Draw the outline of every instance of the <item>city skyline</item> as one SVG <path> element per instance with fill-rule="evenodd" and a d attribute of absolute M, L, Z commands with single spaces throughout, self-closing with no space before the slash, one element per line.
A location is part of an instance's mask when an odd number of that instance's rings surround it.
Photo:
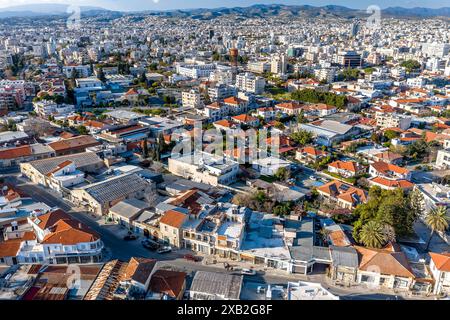
<path fill-rule="evenodd" d="M 125 11 L 162 10 L 191 9 L 202 8 L 237 7 L 244 7 L 259 4 L 309 5 L 314 6 L 336 5 L 356 9 L 364 9 L 371 5 L 376 5 L 382 8 L 393 7 L 401 7 L 410 8 L 417 7 L 438 8 L 448 6 L 447 1 L 441 0 L 424 1 L 412 0 L 401 0 L 393 1 L 383 0 L 375 1 L 364 0 L 357 3 L 349 0 L 340 0 L 336 1 L 324 0 L 313 1 L 293 0 L 230 0 L 225 3 L 219 0 L 211 0 L 207 1 L 201 0 L 150 0 L 146 1 L 138 0 L 131 0 L 127 1 L 119 0 L 81 0 L 79 1 L 67 0 L 0 0 L 0 9 L 25 5 L 46 4 L 75 4 L 83 6 L 92 6 L 99 7 L 111 10 Z"/>

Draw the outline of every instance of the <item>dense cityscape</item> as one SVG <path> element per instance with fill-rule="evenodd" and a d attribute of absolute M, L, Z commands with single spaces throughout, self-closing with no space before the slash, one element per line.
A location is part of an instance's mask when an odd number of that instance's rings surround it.
<path fill-rule="evenodd" d="M 446 300 L 450 293 L 450 15 L 417 16 L 388 13 L 375 6 L 365 11 L 334 6 L 302 8 L 279 5 L 260 5 L 246 8 L 156 12 L 119 12 L 96 9 L 73 10 L 64 14 L 0 16 L 0 300 Z"/>

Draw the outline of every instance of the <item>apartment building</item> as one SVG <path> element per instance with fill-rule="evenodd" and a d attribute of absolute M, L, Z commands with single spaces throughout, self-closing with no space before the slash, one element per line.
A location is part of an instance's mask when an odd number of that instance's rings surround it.
<path fill-rule="evenodd" d="M 182 103 L 183 107 L 196 108 L 202 107 L 202 103 L 200 93 L 196 90 L 190 90 L 188 91 L 183 91 L 182 94 Z"/>
<path fill-rule="evenodd" d="M 403 130 L 404 130 L 408 129 L 411 125 L 412 118 L 409 116 L 407 116 L 395 113 L 379 112 L 377 110 L 375 117 L 375 118 L 377 122 L 377 126 L 383 128 L 381 129 L 392 128 L 399 128 Z"/>
<path fill-rule="evenodd" d="M 174 174 L 197 182 L 201 182 L 216 186 L 223 184 L 228 184 L 236 180 L 239 169 L 239 164 L 232 160 L 224 157 L 220 157 L 204 152 L 200 152 L 193 155 L 184 155 L 178 158 L 169 158 L 168 163 L 168 170 Z"/>
<path fill-rule="evenodd" d="M 237 75 L 236 77 L 236 81 L 235 85 L 239 90 L 256 94 L 260 94 L 263 93 L 265 86 L 265 80 L 264 78 L 247 72 L 247 73 Z"/>

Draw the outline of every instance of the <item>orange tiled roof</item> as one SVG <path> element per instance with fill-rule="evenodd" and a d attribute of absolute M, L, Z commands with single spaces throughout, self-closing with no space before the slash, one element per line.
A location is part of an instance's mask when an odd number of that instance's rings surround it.
<path fill-rule="evenodd" d="M 313 147 L 308 146 L 303 148 L 299 150 L 297 150 L 301 153 L 306 153 L 313 156 L 323 156 L 327 155 L 327 152 L 317 149 Z"/>
<path fill-rule="evenodd" d="M 367 202 L 367 192 L 362 189 L 350 185 L 338 180 L 334 180 L 317 188 L 317 190 L 324 193 L 338 198 L 354 205 L 359 204 L 359 202 Z"/>
<path fill-rule="evenodd" d="M 176 271 L 159 269 L 152 276 L 150 283 L 150 290 L 153 292 L 166 294 L 173 298 L 177 298 L 181 294 L 184 287 L 185 280 L 186 276 L 186 273 Z"/>
<path fill-rule="evenodd" d="M 233 123 L 231 121 L 224 119 L 222 120 L 221 120 L 214 122 L 214 124 L 225 127 L 229 128 L 232 127 Z"/>
<path fill-rule="evenodd" d="M 286 103 L 281 103 L 276 105 L 276 107 L 284 109 L 294 110 L 298 109 L 302 107 L 298 102 L 284 102 Z"/>
<path fill-rule="evenodd" d="M 0 159 L 14 159 L 22 157 L 29 156 L 32 154 L 32 150 L 30 146 L 28 145 L 23 145 L 25 146 L 21 146 L 13 148 L 2 150 L 0 150 Z"/>
<path fill-rule="evenodd" d="M 381 274 L 392 275 L 408 278 L 415 278 L 415 277 L 404 253 L 385 249 L 378 249 L 366 248 L 358 246 L 354 246 L 360 257 L 359 269 L 365 271 L 377 271 Z"/>
<path fill-rule="evenodd" d="M 99 239 L 99 235 L 92 230 L 86 226 L 74 220 L 70 219 L 64 219 L 57 221 L 51 228 L 50 226 L 51 233 L 47 234 L 42 241 L 42 243 L 51 244 L 74 245 L 81 243 L 85 243 L 97 241 Z"/>
<path fill-rule="evenodd" d="M 64 140 L 62 140 L 50 143 L 49 146 L 56 151 L 60 151 L 69 150 L 73 148 L 86 147 L 92 146 L 100 144 L 95 138 L 89 135 L 82 135 L 84 136 L 79 136 Z"/>
<path fill-rule="evenodd" d="M 385 186 L 391 188 L 395 188 L 410 189 L 414 187 L 414 184 L 405 179 L 393 180 L 387 179 L 383 177 L 375 177 L 368 180 L 370 181 L 377 184 Z"/>
<path fill-rule="evenodd" d="M 12 239 L 14 240 L 9 240 L 0 242 L 0 257 L 2 258 L 11 257 L 15 257 L 17 254 L 20 248 L 22 239 Z"/>
<path fill-rule="evenodd" d="M 400 174 L 408 174 L 409 172 L 409 170 L 405 168 L 397 166 L 396 165 L 385 162 L 379 161 L 380 162 L 375 162 L 370 165 L 377 171 L 385 174 L 389 171 L 391 171 Z"/>
<path fill-rule="evenodd" d="M 434 264 L 438 270 L 445 272 L 450 272 L 450 252 L 440 253 L 429 252 L 430 256 Z"/>
<path fill-rule="evenodd" d="M 358 171 L 358 165 L 356 162 L 352 161 L 342 161 L 338 160 L 329 164 L 329 166 L 339 169 L 343 169 L 355 173 Z"/>
<path fill-rule="evenodd" d="M 249 115 L 245 114 L 239 114 L 241 115 L 234 116 L 231 118 L 237 121 L 246 123 L 251 122 L 259 120 L 258 119 Z"/>
<path fill-rule="evenodd" d="M 169 210 L 160 218 L 160 223 L 165 224 L 178 229 L 182 226 L 184 222 L 187 217 L 186 215 L 178 211 L 173 210 Z"/>

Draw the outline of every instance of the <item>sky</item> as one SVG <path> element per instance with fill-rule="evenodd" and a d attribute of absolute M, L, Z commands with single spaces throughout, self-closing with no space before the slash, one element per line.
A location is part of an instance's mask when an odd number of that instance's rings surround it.
<path fill-rule="evenodd" d="M 408 7 L 421 7 L 438 8 L 450 5 L 448 0 L 309 0 L 215 0 L 0 0 L 0 8 L 12 6 L 41 3 L 51 3 L 74 4 L 85 6 L 96 6 L 114 10 L 128 11 L 151 10 L 168 10 L 177 9 L 200 8 L 234 7 L 238 6 L 243 7 L 255 4 L 270 4 L 274 3 L 281 4 L 295 4 L 299 5 L 306 4 L 318 6 L 333 4 L 345 6 L 351 8 L 365 9 L 370 5 L 376 5 L 382 8 L 395 6 Z"/>

